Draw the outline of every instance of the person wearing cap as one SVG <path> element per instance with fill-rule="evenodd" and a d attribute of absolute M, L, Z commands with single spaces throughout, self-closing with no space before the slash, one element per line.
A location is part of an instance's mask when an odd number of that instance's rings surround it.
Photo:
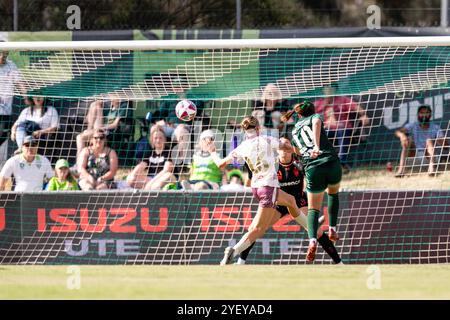
<path fill-rule="evenodd" d="M 241 170 L 237 169 L 233 169 L 228 172 L 227 175 L 228 184 L 226 184 L 222 185 L 220 189 L 223 191 L 239 191 L 252 190 L 249 188 L 245 187 L 245 181 L 242 173 Z"/>
<path fill-rule="evenodd" d="M 431 122 L 432 114 L 432 110 L 430 106 L 426 105 L 422 105 L 418 108 L 417 115 L 417 121 L 409 124 L 395 132 L 396 137 L 400 139 L 402 149 L 401 152 L 399 165 L 395 177 L 400 178 L 404 176 L 405 163 L 407 155 L 413 156 L 417 154 L 422 154 L 429 158 L 429 163 L 428 172 L 429 176 L 435 176 L 435 162 L 434 157 L 436 144 L 447 145 L 447 142 L 444 134 L 439 125 Z"/>
<path fill-rule="evenodd" d="M 13 176 L 15 181 L 14 191 L 28 192 L 41 191 L 44 189 L 44 185 L 48 180 L 54 176 L 50 161 L 45 157 L 37 153 L 38 141 L 31 136 L 25 136 L 22 146 L 22 153 L 14 156 L 7 160 L 0 173 L 0 191 L 5 191 L 7 181 Z"/>
<path fill-rule="evenodd" d="M 215 136 L 213 130 L 206 130 L 201 133 L 198 145 L 199 151 L 194 154 L 191 165 L 191 170 L 189 180 L 185 180 L 181 181 L 181 185 L 184 189 L 203 190 L 213 189 L 214 190 L 218 190 L 222 182 L 223 177 L 221 169 L 217 166 L 212 158 L 210 153 L 207 148 L 208 143 L 215 140 Z"/>
<path fill-rule="evenodd" d="M 55 176 L 50 179 L 48 184 L 46 190 L 51 191 L 61 191 L 80 190 L 76 180 L 70 172 L 69 167 L 69 162 L 65 159 L 59 159 L 55 165 Z"/>

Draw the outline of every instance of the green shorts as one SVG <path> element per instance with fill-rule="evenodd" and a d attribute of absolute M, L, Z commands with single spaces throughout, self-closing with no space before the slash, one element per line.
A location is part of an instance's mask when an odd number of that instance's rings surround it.
<path fill-rule="evenodd" d="M 342 175 L 342 170 L 341 165 L 339 161 L 331 161 L 317 166 L 313 166 L 306 168 L 305 172 L 306 178 L 306 188 L 307 192 L 315 193 L 319 193 L 324 191 L 329 185 L 333 185 L 337 184 L 341 181 Z"/>

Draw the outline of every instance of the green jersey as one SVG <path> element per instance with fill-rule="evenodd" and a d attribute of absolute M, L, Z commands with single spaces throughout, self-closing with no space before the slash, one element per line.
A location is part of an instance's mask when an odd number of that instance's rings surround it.
<path fill-rule="evenodd" d="M 338 156 L 333 146 L 329 141 L 323 125 L 323 116 L 318 114 L 314 114 L 308 117 L 299 118 L 292 132 L 292 143 L 295 147 L 299 148 L 302 156 L 305 167 L 305 169 L 314 166 L 318 166 L 327 162 L 338 160 Z M 316 159 L 310 159 L 310 155 L 314 147 L 313 132 L 313 119 L 318 118 L 322 121 L 321 125 L 320 140 L 320 150 L 322 152 Z"/>
<path fill-rule="evenodd" d="M 49 181 L 47 186 L 47 190 L 50 191 L 65 191 L 76 190 L 80 190 L 75 180 L 68 180 L 61 182 L 59 181 L 57 177 L 52 177 Z"/>
<path fill-rule="evenodd" d="M 206 181 L 213 182 L 220 184 L 222 180 L 222 172 L 219 167 L 215 164 L 210 154 L 204 154 L 200 153 L 194 154 L 191 166 L 192 166 L 192 173 L 189 179 L 192 180 L 202 180 Z"/>

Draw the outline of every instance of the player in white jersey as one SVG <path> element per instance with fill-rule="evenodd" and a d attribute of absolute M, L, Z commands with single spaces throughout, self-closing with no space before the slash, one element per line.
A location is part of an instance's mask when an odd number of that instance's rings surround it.
<path fill-rule="evenodd" d="M 16 184 L 14 190 L 24 192 L 43 191 L 46 180 L 54 176 L 50 161 L 45 157 L 37 154 L 37 141 L 31 136 L 27 136 L 24 140 L 22 147 L 22 153 L 7 160 L 0 173 L 0 191 L 5 191 L 6 183 L 11 176 L 14 176 Z"/>
<path fill-rule="evenodd" d="M 234 247 L 226 247 L 224 257 L 220 264 L 223 265 L 231 263 L 233 259 L 250 246 L 253 242 L 262 237 L 270 226 L 273 219 L 277 212 L 274 206 L 279 205 L 286 206 L 291 214 L 296 217 L 295 221 L 307 229 L 307 221 L 306 217 L 299 209 L 293 196 L 279 189 L 276 164 L 277 164 L 278 149 L 285 150 L 292 150 L 291 144 L 284 144 L 277 139 L 269 136 L 260 135 L 260 128 L 258 120 L 252 116 L 247 116 L 241 123 L 241 127 L 245 133 L 247 139 L 243 142 L 226 157 L 222 159 L 217 155 L 215 146 L 213 141 L 209 141 L 208 146 L 211 156 L 218 167 L 223 168 L 235 159 L 240 158 L 244 159 L 253 174 L 251 184 L 253 194 L 259 203 L 258 210 L 250 226 L 248 231 Z"/>

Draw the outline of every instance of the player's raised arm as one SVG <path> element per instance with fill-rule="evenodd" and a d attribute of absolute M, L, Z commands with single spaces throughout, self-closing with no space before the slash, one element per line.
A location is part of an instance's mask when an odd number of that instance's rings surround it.
<path fill-rule="evenodd" d="M 218 168 L 223 169 L 227 166 L 226 165 L 231 163 L 233 158 L 231 155 L 229 155 L 223 159 L 222 160 L 218 154 L 217 155 L 215 144 L 213 140 L 209 139 L 209 141 L 207 141 L 207 149 L 209 153 L 210 151 L 211 157 Z"/>

